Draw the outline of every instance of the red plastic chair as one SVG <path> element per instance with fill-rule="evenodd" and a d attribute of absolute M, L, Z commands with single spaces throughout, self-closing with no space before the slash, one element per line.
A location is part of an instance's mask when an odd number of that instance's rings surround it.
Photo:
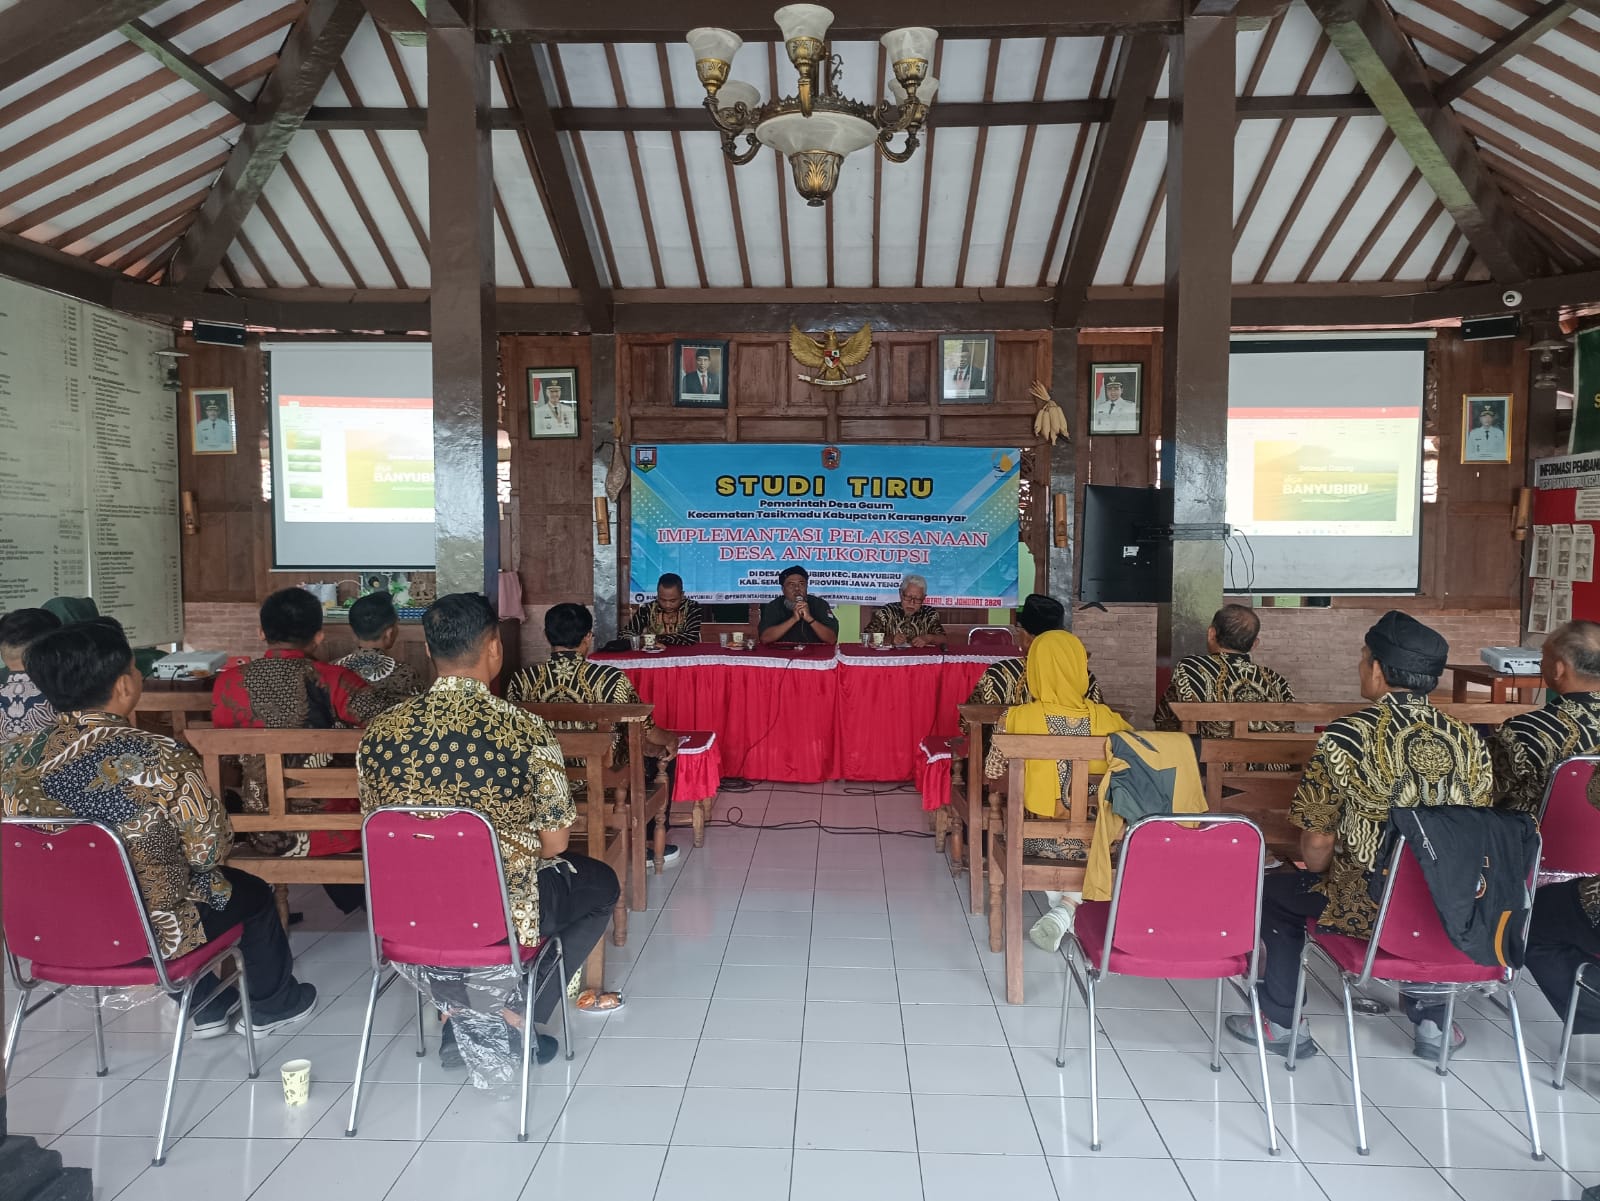
<path fill-rule="evenodd" d="M 1352 999 L 1354 991 L 1376 979 L 1400 985 L 1417 984 L 1449 986 L 1440 1052 L 1436 1067 L 1439 1076 L 1447 1075 L 1457 993 L 1485 985 L 1506 984 L 1506 1006 L 1516 1046 L 1533 1159 L 1543 1160 L 1515 986 L 1518 968 L 1479 965 L 1458 949 L 1446 933 L 1421 868 L 1403 837 L 1392 852 L 1371 939 L 1318 931 L 1316 919 L 1307 920 L 1308 937 L 1301 958 L 1291 1030 L 1299 1029 L 1305 989 L 1307 958 L 1314 947 L 1340 973 L 1350 1061 L 1358 1154 L 1368 1155 Z M 1530 894 L 1539 868 L 1538 840 L 1526 872 Z M 1294 1070 L 1298 1042 L 1290 1042 L 1286 1070 Z"/>
<path fill-rule="evenodd" d="M 1600 764 L 1600 756 L 1577 756 L 1563 761 L 1550 776 L 1540 810 L 1540 827 L 1544 848 L 1539 870 L 1567 877 L 1600 875 L 1600 809 L 1588 799 L 1591 780 Z M 1600 958 L 1581 963 L 1574 974 L 1573 988 L 1564 1022 L 1559 1053 L 1552 1082 L 1555 1089 L 1563 1089 L 1577 1009 L 1582 991 L 1600 997 Z"/>
<path fill-rule="evenodd" d="M 555 986 L 561 994 L 562 1038 L 568 1060 L 574 1056 L 568 1025 L 565 964 L 559 938 L 551 937 L 530 948 L 517 943 L 497 837 L 487 818 L 477 810 L 435 806 L 398 806 L 374 810 L 363 822 L 364 865 L 372 965 L 372 979 L 355 1074 L 347 1136 L 355 1135 L 358 1109 L 377 1000 L 400 975 L 393 965 L 458 968 L 510 966 L 520 973 L 524 1000 L 519 1141 L 526 1141 L 530 1053 L 537 1036 L 533 1026 L 534 1003 L 539 989 Z M 418 1057 L 424 1056 L 422 993 L 418 994 Z M 536 983 L 540 964 L 553 956 L 556 967 L 541 984 Z"/>
<path fill-rule="evenodd" d="M 221 987 L 236 983 L 240 992 L 250 1079 L 258 1075 L 248 988 L 242 957 L 233 953 L 243 931 L 238 925 L 190 953 L 172 960 L 162 960 L 124 844 L 108 825 L 85 819 L 6 817 L 1 827 L 0 866 L 4 878 L 3 917 L 7 964 L 19 993 L 3 1055 L 8 1067 L 25 1018 L 71 986 L 93 989 L 97 1076 L 108 1074 L 100 1002 L 103 989 L 156 986 L 178 1002 L 179 1009 L 153 1163 L 163 1165 L 174 1090 L 195 987 L 201 977 L 232 954 L 237 967 L 222 978 Z M 30 994 L 41 985 L 57 986 L 36 1004 L 29 1005 Z M 21 968 L 24 955 L 30 964 L 28 973 Z"/>
<path fill-rule="evenodd" d="M 968 635 L 968 647 L 1016 651 L 1018 647 L 1012 630 L 1008 627 L 991 627 L 983 626 L 970 629 Z"/>
<path fill-rule="evenodd" d="M 1096 1035 L 1096 986 L 1105 976 L 1115 974 L 1158 979 L 1216 979 L 1212 1070 L 1220 1073 L 1223 985 L 1229 979 L 1250 1003 L 1254 1020 L 1270 1154 L 1279 1154 L 1257 993 L 1251 982 L 1256 979 L 1265 847 L 1262 831 L 1247 817 L 1227 814 L 1153 815 L 1133 823 L 1124 840 L 1109 902 L 1082 902 L 1063 948 L 1070 977 L 1064 989 L 1056 1066 L 1064 1068 L 1071 989 L 1076 984 L 1088 1007 L 1092 1150 L 1100 1151 Z M 1205 905 L 1193 904 L 1196 896 L 1205 897 Z"/>

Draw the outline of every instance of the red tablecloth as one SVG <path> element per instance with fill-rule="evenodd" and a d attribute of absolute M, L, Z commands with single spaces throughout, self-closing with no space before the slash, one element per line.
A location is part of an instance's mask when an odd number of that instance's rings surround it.
<path fill-rule="evenodd" d="M 920 740 L 930 735 L 957 733 L 957 711 L 986 667 L 1006 656 L 933 648 L 873 651 L 857 646 L 762 647 L 741 651 L 705 644 L 650 653 L 595 654 L 595 660 L 614 664 L 629 676 L 643 700 L 655 706 L 655 722 L 664 729 L 711 731 L 717 733 L 722 775 L 809 783 L 831 779 L 893 781 L 914 779 Z"/>

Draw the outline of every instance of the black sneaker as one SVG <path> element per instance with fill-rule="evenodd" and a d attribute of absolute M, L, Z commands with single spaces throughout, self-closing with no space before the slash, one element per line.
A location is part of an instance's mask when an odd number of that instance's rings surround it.
<path fill-rule="evenodd" d="M 442 1024 L 441 1040 L 439 1049 L 441 1066 L 448 1070 L 459 1070 L 465 1065 L 457 1040 L 453 1024 L 447 1020 Z"/>
<path fill-rule="evenodd" d="M 549 1063 L 555 1059 L 559 1051 L 559 1041 L 551 1035 L 538 1034 L 534 1055 L 535 1062 L 541 1066 Z M 522 1051 L 521 1030 L 508 1024 L 509 1044 L 510 1053 L 514 1059 L 520 1062 Z"/>
<path fill-rule="evenodd" d="M 665 851 L 661 861 L 663 866 L 673 863 L 680 857 L 680 850 L 677 844 L 668 843 L 665 847 Z M 646 853 L 647 862 L 653 865 L 655 861 L 653 848 L 647 848 Z"/>
<path fill-rule="evenodd" d="M 252 1034 L 257 1037 L 268 1035 L 295 1024 L 309 1017 L 316 1008 L 317 992 L 315 986 L 305 982 L 297 982 L 292 1001 L 285 1011 L 272 1015 L 254 1012 L 251 1026 Z M 244 1020 L 241 1013 L 235 1027 L 242 1033 Z"/>
<path fill-rule="evenodd" d="M 217 992 L 215 986 L 216 977 L 207 977 L 213 982 L 207 998 L 192 1011 L 191 1018 L 192 1028 L 190 1037 L 200 1040 L 210 1039 L 223 1036 L 233 1031 L 236 1016 L 242 1007 L 240 995 L 237 988 L 231 985 Z M 196 988 L 197 995 L 201 992 L 202 985 Z"/>

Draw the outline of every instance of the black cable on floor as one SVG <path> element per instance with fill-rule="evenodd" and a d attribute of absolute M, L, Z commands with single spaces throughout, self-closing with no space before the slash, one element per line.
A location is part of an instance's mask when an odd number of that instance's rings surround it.
<path fill-rule="evenodd" d="M 831 826 L 814 819 L 803 819 L 767 824 L 748 823 L 742 820 L 743 812 L 738 806 L 732 806 L 727 810 L 729 817 L 708 820 L 704 823 L 706 828 L 717 827 L 735 828 L 751 830 L 779 830 L 784 831 L 814 829 L 832 834 L 892 835 L 921 839 L 930 839 L 934 837 L 932 832 L 911 830 L 894 830 L 863 826 Z"/>

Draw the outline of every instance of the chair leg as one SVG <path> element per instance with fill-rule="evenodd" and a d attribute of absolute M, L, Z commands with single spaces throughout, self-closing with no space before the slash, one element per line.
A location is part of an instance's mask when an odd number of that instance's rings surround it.
<path fill-rule="evenodd" d="M 249 1079 L 254 1080 L 259 1077 L 259 1065 L 254 1032 L 253 1011 L 249 993 L 249 984 L 242 952 L 234 957 L 237 967 L 237 987 L 241 997 L 242 1031 L 246 1047 Z"/>
<path fill-rule="evenodd" d="M 656 822 L 653 834 L 653 849 L 655 861 L 655 874 L 659 876 L 664 872 L 665 849 L 667 844 L 667 837 L 669 809 L 664 811 L 661 816 Z"/>
<path fill-rule="evenodd" d="M 518 1142 L 526 1142 L 528 1137 L 528 1111 L 530 1067 L 532 1047 L 538 1040 L 533 1017 L 536 992 L 537 960 L 529 965 L 524 985 L 525 997 L 522 1034 L 521 1081 Z M 565 993 L 566 980 L 560 979 L 556 984 Z"/>
<path fill-rule="evenodd" d="M 965 827 L 960 820 L 952 818 L 950 822 L 949 839 L 949 852 L 953 872 L 958 873 L 968 869 Z"/>
<path fill-rule="evenodd" d="M 19 983 L 17 1002 L 8 1028 L 3 1057 L 3 1068 L 9 1069 L 22 1024 L 26 1016 L 28 1001 L 31 989 L 21 987 Z"/>
<path fill-rule="evenodd" d="M 1004 881 L 1003 870 L 998 863 L 995 848 L 997 840 L 991 836 L 988 853 L 989 870 L 988 877 L 988 911 L 989 945 L 991 952 L 1001 952 L 1004 948 L 1004 923 L 1003 901 Z"/>
<path fill-rule="evenodd" d="M 1269 1154 L 1280 1154 L 1273 1113 L 1263 1025 L 1263 1017 L 1260 1007 L 1259 992 L 1251 980 L 1249 990 L 1253 1023 L 1255 1031 L 1258 1062 L 1263 1093 L 1263 1104 L 1268 1133 Z M 1219 985 L 1219 1017 L 1221 998 Z"/>
<path fill-rule="evenodd" d="M 1089 1039 L 1088 1048 L 1091 1112 L 1091 1150 L 1100 1151 L 1102 1147 L 1099 1130 L 1097 1040 L 1096 981 L 1093 969 L 1086 969 L 1086 1001 Z"/>
<path fill-rule="evenodd" d="M 1210 1069 L 1216 1073 L 1222 1072 L 1222 1046 L 1224 979 L 1219 977 L 1216 982 L 1216 989 L 1213 1040 L 1213 1055 Z"/>
<path fill-rule="evenodd" d="M 183 987 L 163 1103 L 152 1165 L 159 1167 L 165 1163 L 165 1148 L 171 1113 L 173 1097 L 192 1004 L 193 992 L 198 977 L 190 977 Z"/>
<path fill-rule="evenodd" d="M 934 811 L 931 815 L 935 854 L 944 854 L 946 845 L 950 833 L 948 816 L 942 808 Z"/>
<path fill-rule="evenodd" d="M 625 810 L 630 842 L 628 878 L 631 896 L 630 907 L 635 910 L 642 911 L 648 908 L 647 891 L 647 866 L 645 852 L 645 827 L 642 802 L 636 804 L 630 799 Z"/>
<path fill-rule="evenodd" d="M 1072 960 L 1072 952 L 1070 948 L 1065 956 L 1063 997 L 1060 1017 L 1057 1052 L 1055 1061 L 1058 1068 L 1065 1068 L 1066 1045 L 1068 1036 L 1070 1000 L 1076 980 L 1076 975 Z"/>
<path fill-rule="evenodd" d="M 418 989 L 417 994 L 417 1045 L 416 1058 L 425 1058 L 427 1054 L 425 1039 L 425 1005 L 423 993 Z"/>
<path fill-rule="evenodd" d="M 570 999 L 567 987 L 567 976 L 564 955 L 564 947 L 557 938 L 557 972 L 560 988 L 560 998 L 559 1002 L 562 1024 L 562 1041 L 566 1059 L 570 1061 L 576 1056 L 570 1033 Z"/>
<path fill-rule="evenodd" d="M 1512 1029 L 1517 1051 L 1519 1072 L 1527 1116 L 1532 1158 L 1539 1162 L 1545 1158 L 1540 1139 L 1526 1049 L 1514 987 L 1508 990 L 1508 999 Z"/>
<path fill-rule="evenodd" d="M 369 1050 L 376 1005 L 381 991 L 380 985 L 382 974 L 381 968 L 375 968 L 372 975 L 367 1006 L 360 1041 L 353 1085 L 350 1117 L 345 1133 L 346 1137 L 353 1137 L 356 1132 L 356 1124 L 364 1070 Z"/>
<path fill-rule="evenodd" d="M 101 1007 L 103 994 L 99 987 L 93 988 L 94 1024 L 94 1037 L 96 1057 L 96 1076 L 102 1078 L 108 1075 L 109 1069 L 107 1063 L 102 1011 Z"/>
<path fill-rule="evenodd" d="M 1351 1061 L 1352 1095 L 1357 1137 L 1357 1153 L 1365 1157 L 1370 1154 L 1365 1125 L 1358 1056 L 1357 1052 L 1352 991 L 1349 979 L 1341 974 L 1341 978 L 1348 1047 Z"/>
<path fill-rule="evenodd" d="M 1439 1076 L 1448 1076 L 1449 1065 L 1453 1032 L 1456 994 L 1453 990 L 1448 997 L 1440 1049 L 1435 1070 Z"/>
<path fill-rule="evenodd" d="M 1310 947 L 1309 941 L 1301 950 L 1295 989 L 1295 1000 L 1291 1015 L 1291 1034 L 1285 1062 L 1286 1070 L 1291 1072 L 1296 1069 L 1299 1033 L 1306 991 L 1307 963 Z M 1259 987 L 1252 980 L 1250 988 L 1253 997 L 1259 998 Z"/>
<path fill-rule="evenodd" d="M 1572 991 L 1563 1026 L 1561 1041 L 1552 1084 L 1555 1089 L 1562 1091 L 1565 1087 L 1565 1078 L 1578 1006 L 1580 1001 L 1585 968 L 1589 966 L 1587 962 L 1580 964 L 1574 975 Z"/>
<path fill-rule="evenodd" d="M 703 846 L 707 816 L 707 811 L 712 802 L 708 800 L 694 802 L 692 814 L 693 836 L 693 845 L 698 848 Z"/>

